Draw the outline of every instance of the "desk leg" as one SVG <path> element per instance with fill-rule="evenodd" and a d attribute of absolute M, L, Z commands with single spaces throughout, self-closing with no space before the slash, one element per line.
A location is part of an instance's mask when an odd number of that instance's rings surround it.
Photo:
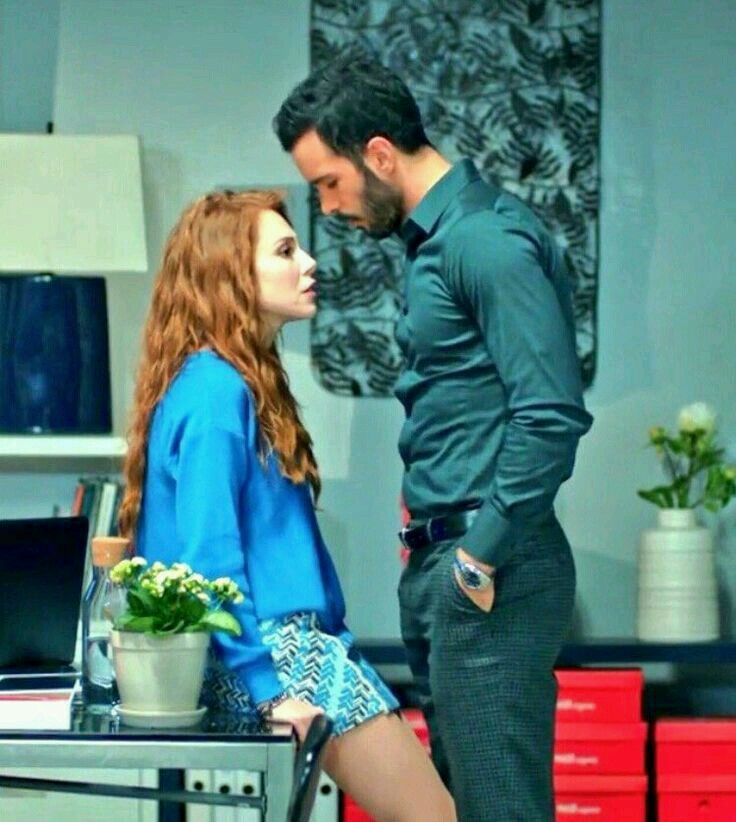
<path fill-rule="evenodd" d="M 286 822 L 289 800 L 292 786 L 295 749 L 294 745 L 275 744 L 267 746 L 267 770 L 264 776 L 264 796 L 266 800 L 266 811 L 263 818 L 263 822 Z"/>
<path fill-rule="evenodd" d="M 161 801 L 158 804 L 158 822 L 183 822 L 186 818 L 185 805 L 179 802 Z M 184 788 L 184 775 L 183 771 L 174 769 L 163 769 L 158 771 L 159 789 L 180 790 Z"/>

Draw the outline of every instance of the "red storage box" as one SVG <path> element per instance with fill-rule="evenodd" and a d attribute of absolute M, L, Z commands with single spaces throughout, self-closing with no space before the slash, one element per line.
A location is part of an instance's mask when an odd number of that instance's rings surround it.
<path fill-rule="evenodd" d="M 706 776 L 668 775 L 658 777 L 657 785 L 658 817 L 659 822 L 719 822 L 736 819 L 736 775 Z"/>
<path fill-rule="evenodd" d="M 658 774 L 722 775 L 736 773 L 736 720 L 716 719 L 681 719 L 679 720 L 663 720 L 656 723 L 655 737 L 656 745 L 656 765 Z"/>
<path fill-rule="evenodd" d="M 646 776 L 587 776 L 555 775 L 555 794 L 556 822 L 566 822 L 573 819 L 594 819 L 598 822 L 645 822 L 647 780 Z"/>
<path fill-rule="evenodd" d="M 422 711 L 418 709 L 403 709 L 401 713 L 402 718 L 409 724 L 419 740 L 429 753 L 430 750 L 429 731 Z"/>
<path fill-rule="evenodd" d="M 375 822 L 374 818 L 367 813 L 348 796 L 343 796 L 343 813 L 342 818 L 343 822 Z"/>
<path fill-rule="evenodd" d="M 578 721 L 612 723 L 637 722 L 641 720 L 641 697 L 643 686 L 643 675 L 640 669 L 557 669 L 555 673 L 559 687 L 556 710 L 558 721 L 565 722 Z"/>
<path fill-rule="evenodd" d="M 561 774 L 642 774 L 645 769 L 645 745 L 647 733 L 647 724 L 642 722 L 619 724 L 587 723 L 568 722 L 555 724 L 554 772 Z"/>

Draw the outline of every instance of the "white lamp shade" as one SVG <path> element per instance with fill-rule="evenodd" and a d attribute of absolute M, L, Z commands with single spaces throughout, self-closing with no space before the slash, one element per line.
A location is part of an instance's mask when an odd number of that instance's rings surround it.
<path fill-rule="evenodd" d="M 147 271 L 147 262 L 139 142 L 137 136 L 96 136 L 0 134 L 0 272 L 66 272 L 89 273 Z"/>

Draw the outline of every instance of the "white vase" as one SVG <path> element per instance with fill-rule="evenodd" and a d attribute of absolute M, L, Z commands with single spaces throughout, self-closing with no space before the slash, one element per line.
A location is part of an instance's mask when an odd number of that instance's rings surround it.
<path fill-rule="evenodd" d="M 207 632 L 173 634 L 164 636 L 122 631 L 111 631 L 113 662 L 123 711 L 154 716 L 158 714 L 163 716 L 196 712 L 203 682 L 210 636 Z"/>
<path fill-rule="evenodd" d="M 693 509 L 658 509 L 658 527 L 645 530 L 642 534 L 638 562 L 638 590 L 637 635 L 641 640 L 672 642 L 703 641 L 717 639 L 719 629 L 716 576 L 711 532 L 697 523 Z"/>

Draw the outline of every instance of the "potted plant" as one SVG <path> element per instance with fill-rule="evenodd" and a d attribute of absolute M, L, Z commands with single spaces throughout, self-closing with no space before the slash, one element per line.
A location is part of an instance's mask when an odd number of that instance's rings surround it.
<path fill-rule="evenodd" d="M 649 430 L 649 443 L 661 460 L 669 483 L 638 491 L 639 497 L 659 507 L 657 527 L 645 530 L 640 542 L 637 629 L 639 638 L 654 641 L 686 641 L 715 639 L 718 635 L 717 592 L 712 534 L 696 520 L 696 509 L 701 506 L 715 513 L 726 505 L 736 493 L 736 468 L 724 462 L 724 450 L 716 444 L 716 416 L 706 403 L 699 402 L 682 408 L 678 416 L 677 429 L 673 434 L 660 425 Z"/>
<path fill-rule="evenodd" d="M 127 608 L 114 621 L 111 636 L 113 660 L 121 702 L 118 710 L 125 723 L 154 727 L 173 727 L 195 723 L 206 711 L 198 707 L 211 632 L 220 630 L 237 636 L 242 632 L 238 620 L 222 606 L 229 602 L 242 603 L 243 595 L 233 581 L 225 577 L 210 581 L 183 563 L 175 563 L 168 567 L 157 561 L 149 567 L 144 557 L 136 557 L 119 562 L 111 571 L 111 580 L 125 589 Z"/>

